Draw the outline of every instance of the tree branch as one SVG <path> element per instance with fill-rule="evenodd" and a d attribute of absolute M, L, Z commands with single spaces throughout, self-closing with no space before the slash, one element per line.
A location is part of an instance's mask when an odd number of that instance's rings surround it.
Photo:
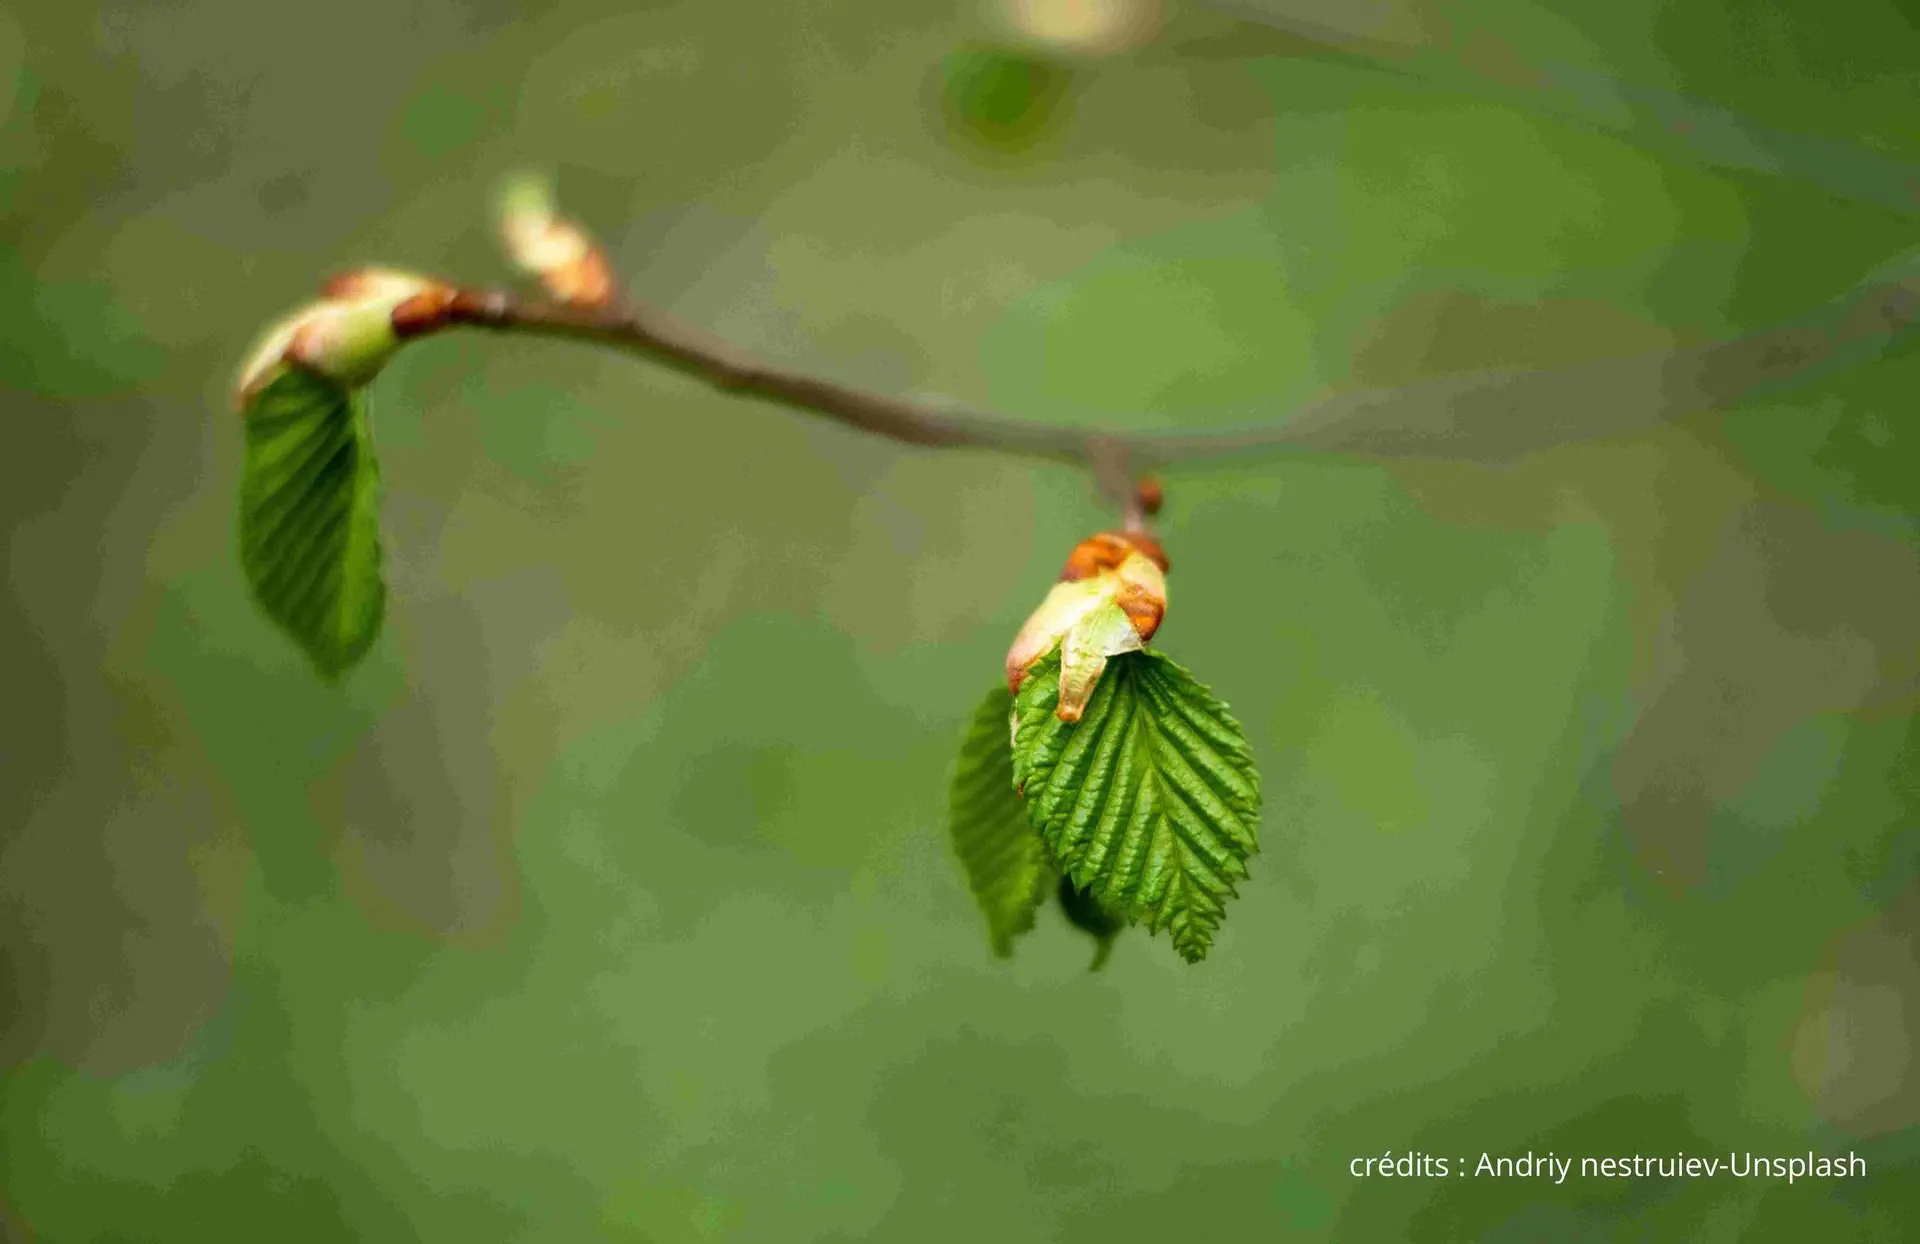
<path fill-rule="evenodd" d="M 511 295 L 497 291 L 455 300 L 451 321 L 494 329 L 597 343 L 638 354 L 725 391 L 756 397 L 823 416 L 907 444 L 932 447 L 974 446 L 1022 455 L 1082 462 L 1090 431 L 1025 423 L 992 415 L 944 409 L 852 388 L 830 380 L 773 366 L 752 358 L 716 336 L 647 309 L 596 308 L 517 300 Z"/>
<path fill-rule="evenodd" d="M 724 340 L 650 309 L 523 300 L 504 291 L 457 291 L 442 322 L 599 344 L 649 359 L 721 389 L 801 410 L 909 445 L 971 448 L 1085 466 L 1132 524 L 1140 521 L 1134 473 L 1152 467 L 1258 453 L 1348 453 L 1374 457 L 1499 462 L 1554 445 L 1616 435 L 1757 395 L 1838 365 L 1861 363 L 1887 350 L 1920 318 L 1920 255 L 1908 253 L 1840 297 L 1778 327 L 1707 346 L 1677 348 L 1544 370 L 1499 369 L 1443 375 L 1395 389 L 1348 389 L 1311 400 L 1273 423 L 1206 431 L 1124 434 L 1090 426 L 1047 424 L 879 394 L 755 360 Z"/>

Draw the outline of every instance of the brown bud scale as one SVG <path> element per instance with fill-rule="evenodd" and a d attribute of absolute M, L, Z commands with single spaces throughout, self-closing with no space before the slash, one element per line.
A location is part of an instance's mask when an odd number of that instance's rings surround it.
<path fill-rule="evenodd" d="M 1097 534 L 1082 541 L 1072 552 L 1060 577 L 1063 582 L 1079 581 L 1120 566 L 1131 553 L 1139 552 L 1165 572 L 1171 568 L 1161 546 L 1152 536 L 1137 532 L 1110 531 Z"/>
<path fill-rule="evenodd" d="M 442 328 L 452 321 L 452 311 L 458 295 L 451 287 L 437 286 L 412 296 L 398 304 L 391 313 L 390 319 L 395 334 L 402 339 L 416 337 Z"/>

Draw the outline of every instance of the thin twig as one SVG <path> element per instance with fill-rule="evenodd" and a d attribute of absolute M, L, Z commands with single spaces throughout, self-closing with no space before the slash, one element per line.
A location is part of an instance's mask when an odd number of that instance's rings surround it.
<path fill-rule="evenodd" d="M 461 291 L 447 312 L 447 322 L 595 343 L 645 357 L 724 390 L 785 405 L 906 444 L 930 447 L 968 447 L 1086 466 L 1130 521 L 1139 522 L 1132 472 L 1158 466 L 1260 452 L 1347 453 L 1376 457 L 1496 462 L 1551 446 L 1615 435 L 1753 396 L 1834 366 L 1863 362 L 1885 351 L 1920 318 L 1920 257 L 1906 254 L 1835 300 L 1787 324 L 1713 345 L 1672 349 L 1545 370 L 1493 370 L 1439 376 L 1400 388 L 1345 390 L 1314 399 L 1269 424 L 1206 431 L 1126 434 L 1088 426 L 1034 423 L 976 410 L 940 407 L 875 393 L 759 361 L 713 335 L 649 309 L 580 306 L 523 300 L 504 292 Z"/>
<path fill-rule="evenodd" d="M 878 394 L 755 360 L 722 339 L 651 310 L 608 308 L 600 309 L 519 300 L 512 295 L 496 291 L 457 299 L 452 310 L 452 322 L 602 344 L 646 357 L 728 392 L 756 397 L 814 413 L 896 441 L 926 447 L 978 447 L 1017 455 L 1077 463 L 1090 461 L 1088 441 L 1118 439 L 1097 429 L 1031 423 L 959 408 L 938 408 L 910 400 Z"/>

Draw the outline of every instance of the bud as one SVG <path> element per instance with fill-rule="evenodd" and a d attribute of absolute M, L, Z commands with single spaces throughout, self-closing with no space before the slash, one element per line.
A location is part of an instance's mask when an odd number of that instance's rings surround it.
<path fill-rule="evenodd" d="M 997 0 L 992 6 L 1000 22 L 1022 39 L 1069 54 L 1093 57 L 1112 55 L 1146 44 L 1158 31 L 1163 21 L 1163 0 Z"/>
<path fill-rule="evenodd" d="M 383 301 L 396 306 L 410 297 L 438 287 L 440 283 L 414 274 L 391 269 L 361 268 L 336 275 L 323 284 L 322 293 L 327 300 L 338 302 L 360 302 Z"/>
<path fill-rule="evenodd" d="M 348 386 L 361 386 L 370 381 L 391 357 L 402 339 L 393 326 L 395 309 L 419 297 L 447 298 L 451 288 L 425 277 L 386 269 L 363 269 L 337 276 L 323 287 L 323 298 L 280 320 L 265 332 L 243 365 L 236 380 L 236 404 L 243 411 L 252 398 L 291 366 L 300 366 Z"/>
<path fill-rule="evenodd" d="M 520 176 L 509 181 L 500 196 L 500 231 L 511 259 L 518 267 L 537 278 L 548 293 L 561 302 L 589 308 L 603 307 L 612 301 L 614 284 L 609 262 L 584 229 L 558 215 L 546 183 L 532 176 Z"/>
<path fill-rule="evenodd" d="M 1017 692 L 1028 669 L 1057 644 L 1061 647 L 1061 685 L 1057 716 L 1068 723 L 1079 720 L 1109 657 L 1141 649 L 1154 635 L 1165 614 L 1167 559 L 1156 541 L 1141 532 L 1104 532 L 1081 542 L 1069 558 L 1060 580 L 1020 630 L 1007 654 L 1006 667 L 1009 689 Z"/>

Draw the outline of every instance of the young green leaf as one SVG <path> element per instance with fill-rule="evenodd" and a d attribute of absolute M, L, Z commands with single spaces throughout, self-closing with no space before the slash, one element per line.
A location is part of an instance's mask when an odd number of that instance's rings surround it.
<path fill-rule="evenodd" d="M 1004 684 L 996 684 L 975 712 L 954 768 L 950 796 L 950 835 L 977 903 L 986 918 L 993 952 L 1001 958 L 1011 956 L 1014 939 L 1034 928 L 1036 911 L 1056 876 L 1045 849 L 1029 820 L 1015 791 L 1008 727 L 1013 701 Z"/>
<path fill-rule="evenodd" d="M 1256 849 L 1255 831 L 1260 801 L 1257 775 L 1240 726 L 1219 700 L 1174 661 L 1151 649 L 1113 657 L 1077 725 L 1057 720 L 1060 660 L 1057 649 L 1033 665 L 1017 697 L 1012 763 L 1031 818 L 1058 865 L 1095 898 L 1156 932 L 1168 930 L 1177 951 L 1191 963 L 1205 957 L 1237 880 L 1247 877 L 1246 860 Z"/>
<path fill-rule="evenodd" d="M 362 392 L 300 367 L 288 368 L 250 398 L 244 412 L 246 442 L 244 472 L 240 493 L 239 538 L 242 567 L 253 595 L 266 614 L 300 645 L 324 679 L 336 680 L 362 658 L 380 629 L 385 599 L 378 525 L 379 479 Z"/>
<path fill-rule="evenodd" d="M 1068 922 L 1095 939 L 1096 949 L 1089 971 L 1099 971 L 1108 960 L 1114 940 L 1127 925 L 1125 918 L 1106 907 L 1100 900 L 1081 888 L 1069 877 L 1063 874 L 1058 882 L 1057 901 Z"/>

